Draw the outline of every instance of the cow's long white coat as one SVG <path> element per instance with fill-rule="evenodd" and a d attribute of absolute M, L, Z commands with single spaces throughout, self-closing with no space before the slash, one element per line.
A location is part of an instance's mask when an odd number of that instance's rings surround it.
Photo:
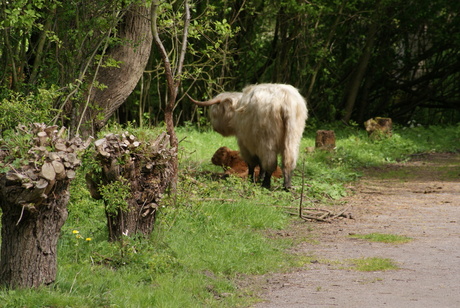
<path fill-rule="evenodd" d="M 211 107 L 211 122 L 215 130 L 225 136 L 236 135 L 241 155 L 248 165 L 250 170 L 259 164 L 266 173 L 263 184 L 266 188 L 270 186 L 270 176 L 277 166 L 277 155 L 281 154 L 285 189 L 290 189 L 292 172 L 295 168 L 298 156 L 300 143 L 307 118 L 307 111 L 306 102 L 295 87 L 284 84 L 260 84 L 247 86 L 242 92 L 228 92 L 219 94 L 216 98 L 221 98 L 220 103 Z"/>

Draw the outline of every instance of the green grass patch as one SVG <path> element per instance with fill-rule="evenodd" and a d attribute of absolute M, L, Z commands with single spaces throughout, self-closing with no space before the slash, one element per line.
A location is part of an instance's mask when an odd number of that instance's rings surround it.
<path fill-rule="evenodd" d="M 351 238 L 355 238 L 367 240 L 373 242 L 379 242 L 386 243 L 399 244 L 406 243 L 412 240 L 410 237 L 392 234 L 372 233 L 368 234 L 358 234 L 350 235 Z"/>
<path fill-rule="evenodd" d="M 380 271 L 395 270 L 399 268 L 397 264 L 392 260 L 388 258 L 370 257 L 372 258 L 349 259 L 346 261 L 351 264 L 351 268 L 358 271 L 371 272 L 376 271 Z"/>

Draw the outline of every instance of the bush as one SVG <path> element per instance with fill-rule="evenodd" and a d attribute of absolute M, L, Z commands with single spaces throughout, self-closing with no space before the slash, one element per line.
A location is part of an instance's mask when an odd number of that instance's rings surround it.
<path fill-rule="evenodd" d="M 55 100 L 60 94 L 55 86 L 48 89 L 38 89 L 36 93 L 32 92 L 26 95 L 12 91 L 6 91 L 4 92 L 0 101 L 0 132 L 14 128 L 20 124 L 29 125 L 27 124 L 36 122 L 41 123 L 46 123 L 52 119 L 57 110 L 53 109 L 53 104 Z"/>

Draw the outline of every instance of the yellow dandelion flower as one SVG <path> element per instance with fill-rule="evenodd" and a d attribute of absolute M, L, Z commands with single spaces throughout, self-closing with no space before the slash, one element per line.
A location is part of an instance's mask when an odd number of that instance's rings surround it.
<path fill-rule="evenodd" d="M 79 231 L 77 230 L 73 230 L 72 233 L 75 234 L 79 234 Z"/>
<path fill-rule="evenodd" d="M 89 238 L 86 238 L 86 241 L 91 241 L 93 239 Z"/>

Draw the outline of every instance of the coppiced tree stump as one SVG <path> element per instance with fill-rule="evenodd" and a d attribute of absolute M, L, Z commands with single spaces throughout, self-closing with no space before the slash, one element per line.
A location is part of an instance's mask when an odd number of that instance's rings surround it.
<path fill-rule="evenodd" d="M 101 172 L 93 172 L 86 175 L 87 183 L 93 198 L 105 200 L 107 223 L 109 234 L 109 241 L 115 241 L 121 239 L 123 235 L 129 236 L 137 234 L 148 235 L 153 231 L 156 213 L 163 195 L 173 178 L 173 159 L 176 155 L 176 150 L 169 145 L 169 135 L 162 133 L 152 142 L 140 141 L 133 135 L 126 132 L 122 134 L 109 134 L 95 142 L 96 156 L 97 162 L 101 164 L 102 168 Z M 125 200 L 125 205 L 116 205 L 110 204 L 110 200 L 101 193 L 107 185 L 112 184 L 118 182 L 129 188 L 129 193 Z"/>
<path fill-rule="evenodd" d="M 0 204 L 2 211 L 2 237 L 0 263 L 0 284 L 13 288 L 20 288 L 37 287 L 51 283 L 55 280 L 57 267 L 57 243 L 61 229 L 68 216 L 67 207 L 69 196 L 68 188 L 71 181 L 75 176 L 75 169 L 81 164 L 76 154 L 84 149 L 90 144 L 91 138 L 84 142 L 78 137 L 67 140 L 62 136 L 65 130 L 64 126 L 58 131 L 56 126 L 34 123 L 30 130 L 24 126 L 17 130 L 16 136 L 23 139 L 25 134 L 32 134 L 29 141 L 30 149 L 23 149 L 26 154 L 21 157 L 16 151 L 17 146 L 2 141 L 0 152 L 0 161 L 4 172 L 0 173 Z M 19 158 L 21 166 L 17 166 Z"/>
<path fill-rule="evenodd" d="M 375 139 L 387 138 L 392 136 L 392 119 L 390 118 L 375 117 L 368 120 L 364 123 L 365 128 L 370 138 Z"/>
<path fill-rule="evenodd" d="M 335 149 L 336 145 L 336 141 L 335 134 L 333 130 L 318 130 L 316 134 L 315 147 L 317 149 L 329 151 L 333 151 Z"/>

